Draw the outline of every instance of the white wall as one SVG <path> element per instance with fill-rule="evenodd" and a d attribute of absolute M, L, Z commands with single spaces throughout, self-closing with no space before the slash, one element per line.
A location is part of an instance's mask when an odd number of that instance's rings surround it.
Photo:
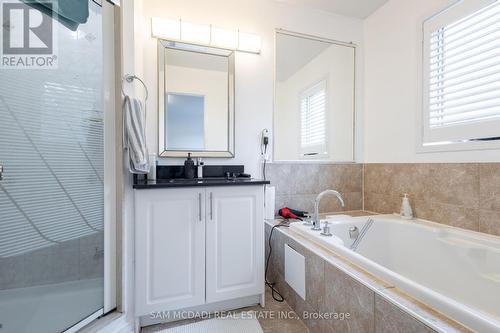
<path fill-rule="evenodd" d="M 141 46 L 135 49 L 137 59 L 142 58 L 144 77 L 150 91 L 150 97 L 147 104 L 148 112 L 148 143 L 151 151 L 157 151 L 157 41 L 151 37 L 150 24 L 150 17 L 177 18 L 203 24 L 211 24 L 228 28 L 239 28 L 243 31 L 260 34 L 263 41 L 261 55 L 236 52 L 236 159 L 211 159 L 206 162 L 210 164 L 244 164 L 247 172 L 260 177 L 260 132 L 265 128 L 272 130 L 273 108 L 274 54 L 274 30 L 280 28 L 358 44 L 362 44 L 362 21 L 313 10 L 308 10 L 267 0 L 217 0 L 209 1 L 197 0 L 143 0 L 142 23 L 137 23 L 143 28 L 138 38 L 142 38 Z M 169 159 L 160 161 L 163 164 L 181 164 L 183 159 Z M 358 68 L 358 82 L 361 82 L 362 62 Z M 361 104 L 358 100 L 358 107 L 361 108 Z"/>
<path fill-rule="evenodd" d="M 332 45 L 283 82 L 276 81 L 275 139 L 276 143 L 275 160 L 293 160 L 304 159 L 300 151 L 300 97 L 303 91 L 323 80 L 327 80 L 327 115 L 326 126 L 328 155 L 327 159 L 341 162 L 353 160 L 352 148 L 353 142 L 353 123 L 354 51 L 351 47 Z"/>
<path fill-rule="evenodd" d="M 126 314 L 125 321 L 135 329 L 138 327 L 138 321 L 134 314 L 135 290 L 134 285 L 135 281 L 134 266 L 134 207 L 132 183 L 132 177 L 128 170 L 127 157 L 124 153 L 122 188 L 122 220 L 117 229 L 117 242 L 120 242 L 117 253 L 120 265 L 118 272 L 120 279 L 117 283 L 122 286 L 118 293 L 118 303 L 119 309 Z M 142 1 L 128 0 L 121 0 L 120 14 L 121 32 L 119 39 L 119 43 L 121 47 L 121 76 L 133 73 L 141 77 L 143 76 L 142 66 L 143 62 L 142 53 L 134 51 L 141 46 L 137 37 L 139 34 L 136 26 L 141 25 L 142 15 L 136 15 L 142 11 Z M 134 85 L 136 97 L 143 94 L 141 85 Z M 118 131 L 119 139 L 121 142 L 121 131 Z M 130 86 L 126 92 L 130 93 Z M 118 121 L 121 123 L 122 119 Z"/>
<path fill-rule="evenodd" d="M 500 161 L 499 150 L 490 150 L 430 153 L 416 153 L 417 127 L 415 123 L 420 111 L 418 91 L 419 83 L 419 63 L 421 59 L 419 40 L 422 21 L 454 1 L 446 0 L 423 1 L 419 0 L 391 0 L 364 21 L 365 58 L 364 130 L 364 160 L 369 163 L 378 162 L 477 162 Z"/>

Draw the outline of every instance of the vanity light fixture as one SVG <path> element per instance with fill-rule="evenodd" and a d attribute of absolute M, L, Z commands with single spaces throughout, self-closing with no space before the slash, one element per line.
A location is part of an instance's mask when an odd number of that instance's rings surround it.
<path fill-rule="evenodd" d="M 230 30 L 210 25 L 203 25 L 187 22 L 180 20 L 165 19 L 153 17 L 151 21 L 152 25 L 152 36 L 158 38 L 196 44 L 211 46 L 251 53 L 260 54 L 262 41 L 260 35 L 242 32 L 238 30 Z"/>
<path fill-rule="evenodd" d="M 238 49 L 238 38 L 239 32 L 236 30 L 228 30 L 212 26 L 211 31 L 211 45 L 223 48 L 232 49 Z M 259 50 L 260 52 L 260 47 Z"/>
<path fill-rule="evenodd" d="M 211 27 L 206 25 L 202 25 L 186 22 L 181 22 L 180 30 L 181 34 L 181 39 L 186 42 L 196 44 L 210 44 L 211 38 Z"/>
<path fill-rule="evenodd" d="M 155 18 L 152 18 L 152 34 L 153 36 L 166 39 L 179 40 L 181 39 L 181 26 L 179 20 L 171 20 Z"/>

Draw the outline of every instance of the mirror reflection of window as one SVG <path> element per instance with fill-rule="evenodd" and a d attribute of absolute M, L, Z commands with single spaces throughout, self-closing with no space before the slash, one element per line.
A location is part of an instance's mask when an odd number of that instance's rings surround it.
<path fill-rule="evenodd" d="M 354 160 L 354 145 L 355 49 L 353 45 L 282 31 L 276 33 L 276 63 L 274 127 L 274 161 L 309 160 L 327 160 L 341 162 L 349 162 Z"/>
<path fill-rule="evenodd" d="M 165 116 L 166 140 L 165 145 L 174 150 L 203 150 L 205 147 L 205 96 L 185 94 L 167 93 L 166 118 Z"/>
<path fill-rule="evenodd" d="M 324 80 L 307 89 L 301 94 L 300 105 L 301 139 L 301 152 L 303 156 L 327 155 L 326 121 L 327 101 L 326 80 Z"/>

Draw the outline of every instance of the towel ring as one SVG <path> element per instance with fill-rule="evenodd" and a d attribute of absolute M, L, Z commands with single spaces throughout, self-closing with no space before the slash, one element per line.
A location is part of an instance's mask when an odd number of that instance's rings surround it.
<path fill-rule="evenodd" d="M 148 90 L 146 85 L 143 80 L 138 77 L 138 76 L 130 74 L 126 74 L 123 78 L 122 80 L 121 91 L 124 96 L 126 96 L 125 92 L 124 91 L 124 81 L 131 83 L 136 79 L 141 82 L 145 90 L 145 99 L 147 102 L 148 96 Z"/>

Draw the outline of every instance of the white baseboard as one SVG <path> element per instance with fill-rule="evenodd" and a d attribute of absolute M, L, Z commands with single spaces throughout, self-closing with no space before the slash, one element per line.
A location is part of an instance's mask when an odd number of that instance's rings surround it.
<path fill-rule="evenodd" d="M 106 316 L 95 321 L 89 325 L 77 332 L 79 333 L 134 333 L 134 318 L 130 316 L 128 317 L 124 314 L 116 312 L 115 313 L 111 313 Z"/>

